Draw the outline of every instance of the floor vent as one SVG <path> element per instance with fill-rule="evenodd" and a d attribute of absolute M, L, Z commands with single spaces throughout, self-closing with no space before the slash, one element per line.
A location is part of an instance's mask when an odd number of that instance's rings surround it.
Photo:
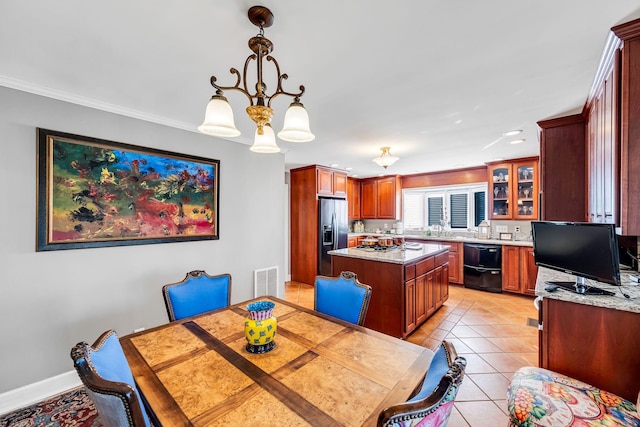
<path fill-rule="evenodd" d="M 254 273 L 254 296 L 255 298 L 267 295 L 278 297 L 281 297 L 278 293 L 278 266 L 255 270 Z"/>
<path fill-rule="evenodd" d="M 527 318 L 527 325 L 533 327 L 537 327 L 538 325 L 538 319 L 531 318 Z"/>

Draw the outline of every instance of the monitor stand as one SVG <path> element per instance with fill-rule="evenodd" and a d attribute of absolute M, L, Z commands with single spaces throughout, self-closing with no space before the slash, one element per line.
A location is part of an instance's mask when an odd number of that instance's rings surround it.
<path fill-rule="evenodd" d="M 614 296 L 615 293 L 597 287 L 591 286 L 586 285 L 584 277 L 577 276 L 575 282 L 563 281 L 548 281 L 545 283 L 558 286 L 558 287 L 578 294 L 585 295 L 607 295 Z"/>

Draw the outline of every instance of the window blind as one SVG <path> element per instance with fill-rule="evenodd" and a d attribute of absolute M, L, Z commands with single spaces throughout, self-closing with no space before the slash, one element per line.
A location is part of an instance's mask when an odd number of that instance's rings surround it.
<path fill-rule="evenodd" d="M 466 193 L 464 194 L 450 194 L 450 207 L 451 211 L 450 216 L 450 228 L 468 228 L 468 198 Z"/>
<path fill-rule="evenodd" d="M 424 226 L 424 193 L 405 193 L 403 201 L 403 223 L 405 228 L 410 229 L 418 229 Z"/>
<path fill-rule="evenodd" d="M 440 221 L 444 218 L 443 205 L 444 207 L 444 201 L 443 197 L 429 197 L 427 205 L 428 205 L 428 226 L 441 225 Z"/>

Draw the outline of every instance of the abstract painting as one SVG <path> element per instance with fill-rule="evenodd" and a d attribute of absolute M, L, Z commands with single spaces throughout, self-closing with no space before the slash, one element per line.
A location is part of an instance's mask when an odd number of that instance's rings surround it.
<path fill-rule="evenodd" d="M 219 239 L 219 193 L 220 161 L 215 160 L 38 128 L 38 192 L 37 251 L 189 241 Z"/>

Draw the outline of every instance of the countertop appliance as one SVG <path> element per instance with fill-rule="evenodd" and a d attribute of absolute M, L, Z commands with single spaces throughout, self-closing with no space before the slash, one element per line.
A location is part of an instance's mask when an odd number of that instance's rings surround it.
<path fill-rule="evenodd" d="M 502 260 L 501 253 L 502 249 L 501 245 L 484 244 L 476 243 L 464 243 L 464 286 L 468 288 L 497 293 L 502 293 L 502 274 L 501 270 Z"/>
<path fill-rule="evenodd" d="M 318 223 L 319 227 L 318 236 L 318 274 L 328 276 L 332 276 L 331 257 L 327 251 L 346 248 L 348 247 L 348 222 L 347 201 L 343 199 L 319 198 L 318 205 L 319 209 L 318 216 Z"/>

